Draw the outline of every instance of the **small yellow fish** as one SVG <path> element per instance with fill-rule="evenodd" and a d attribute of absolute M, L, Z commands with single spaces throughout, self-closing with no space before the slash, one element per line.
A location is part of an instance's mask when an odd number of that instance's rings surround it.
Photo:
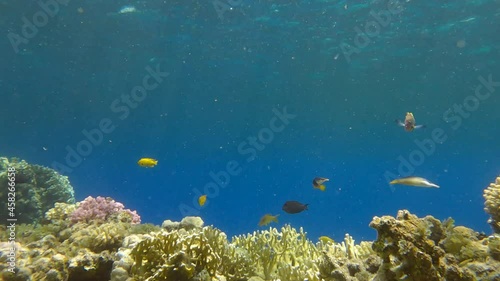
<path fill-rule="evenodd" d="M 330 180 L 327 178 L 317 177 L 313 179 L 312 183 L 314 188 L 318 189 L 322 191 L 324 191 L 326 190 L 326 186 L 322 183 L 327 182 Z"/>
<path fill-rule="evenodd" d="M 147 167 L 150 168 L 156 166 L 158 162 L 157 160 L 150 158 L 142 158 L 137 162 L 139 166 L 143 167 Z"/>
<path fill-rule="evenodd" d="M 430 187 L 439 188 L 439 186 L 431 182 L 424 178 L 418 177 L 403 177 L 405 178 L 396 179 L 390 182 L 390 184 L 399 184 L 412 186 L 423 187 Z"/>
<path fill-rule="evenodd" d="M 198 198 L 198 202 L 200 206 L 202 206 L 206 203 L 207 197 L 207 195 L 202 195 Z"/>
<path fill-rule="evenodd" d="M 418 129 L 426 126 L 422 125 L 416 125 L 416 122 L 414 117 L 412 113 L 407 111 L 404 122 L 400 121 L 401 120 L 396 120 L 399 125 L 405 128 L 406 131 L 409 132 L 413 131 L 414 129 Z"/>
<path fill-rule="evenodd" d="M 279 214 L 274 216 L 270 214 L 265 214 L 260 220 L 258 224 L 260 226 L 264 226 L 270 224 L 271 222 L 275 222 L 278 223 L 278 218 Z"/>
<path fill-rule="evenodd" d="M 332 243 L 333 245 L 334 241 L 334 240 L 327 236 L 320 236 L 319 238 L 319 242 L 320 241 L 325 244 Z"/>

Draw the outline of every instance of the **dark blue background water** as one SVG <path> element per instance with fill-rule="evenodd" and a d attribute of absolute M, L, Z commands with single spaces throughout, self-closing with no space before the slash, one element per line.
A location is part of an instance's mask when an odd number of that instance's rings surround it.
<path fill-rule="evenodd" d="M 0 20 L 3 33 L 0 49 L 2 58 L 0 84 L 2 89 L 0 155 L 19 157 L 33 163 L 50 166 L 57 162 L 66 165 L 67 146 L 74 150 L 85 138 L 81 131 L 97 129 L 102 118 L 109 118 L 116 129 L 104 137 L 69 175 L 79 201 L 88 196 L 110 196 L 139 212 L 144 222 L 161 223 L 164 219 L 181 220 L 180 204 L 193 207 L 199 191 L 211 181 L 210 173 L 224 170 L 229 160 L 237 161 L 244 168 L 198 212 L 203 220 L 233 235 L 257 230 L 260 217 L 266 213 L 279 214 L 279 226 L 289 223 L 296 227 L 303 226 L 313 239 L 326 234 L 338 240 L 348 231 L 357 240 L 375 238 L 376 233 L 367 226 L 373 216 L 395 215 L 398 209 L 407 209 L 421 216 L 429 214 L 441 219 L 452 216 L 457 223 L 490 233 L 483 207 L 482 190 L 500 174 L 499 86 L 458 125 L 456 119 L 444 120 L 447 110 L 471 97 L 479 83 L 478 77 L 500 81 L 499 53 L 500 9 L 496 1 L 469 1 L 465 3 L 422 1 L 401 2 L 402 12 L 393 15 L 357 54 L 345 55 L 340 46 L 356 47 L 357 29 L 374 20 L 370 12 L 387 11 L 387 2 L 377 1 L 367 4 L 361 1 L 246 1 L 218 14 L 211 1 L 143 1 L 71 1 L 67 6 L 59 4 L 59 11 L 25 43 L 20 43 L 16 54 L 7 34 L 22 35 L 23 15 L 29 20 L 42 8 L 34 1 L 1 1 Z M 440 190 L 401 186 L 391 190 L 384 175 L 387 171 L 398 175 L 400 160 L 419 150 L 415 142 L 431 138 L 434 129 L 441 129 L 448 137 L 417 165 L 413 174 L 424 177 L 440 185 Z M 126 118 L 111 108 L 113 102 L 130 93 L 148 73 L 146 66 L 170 73 Z M 275 108 L 296 115 L 251 161 L 237 149 L 240 144 L 269 126 Z M 408 133 L 394 123 L 408 111 L 414 112 L 418 123 L 425 124 L 427 128 Z M 285 213 L 280 208 L 286 200 L 297 200 L 310 204 L 310 210 L 293 216 Z M 331 178 L 324 193 L 312 188 L 311 181 L 316 176 Z M 151 169 L 141 168 L 136 163 L 141 156 L 159 159 L 158 166 Z M 134 5 L 137 12 L 118 14 L 123 5 Z M 448 118 L 458 118 L 452 111 Z"/>

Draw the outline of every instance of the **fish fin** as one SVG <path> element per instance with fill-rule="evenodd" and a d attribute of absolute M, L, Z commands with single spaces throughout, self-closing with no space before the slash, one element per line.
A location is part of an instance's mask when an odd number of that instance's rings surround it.
<path fill-rule="evenodd" d="M 400 126 L 405 127 L 405 126 L 404 122 L 400 121 L 402 120 L 396 119 L 395 122 Z"/>
<path fill-rule="evenodd" d="M 428 181 L 425 182 L 428 184 L 428 187 L 440 188 L 440 186 Z"/>
<path fill-rule="evenodd" d="M 426 125 L 417 125 L 413 127 L 415 128 L 414 129 L 426 128 Z"/>

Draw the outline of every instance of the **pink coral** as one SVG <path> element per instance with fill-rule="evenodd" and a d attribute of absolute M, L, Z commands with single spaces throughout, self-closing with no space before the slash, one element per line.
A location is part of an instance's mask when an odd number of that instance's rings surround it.
<path fill-rule="evenodd" d="M 122 222 L 124 217 L 125 219 L 133 224 L 139 224 L 141 220 L 139 216 L 136 211 L 132 211 L 128 209 L 124 209 L 124 204 L 117 202 L 110 198 L 99 197 L 95 198 L 88 196 L 84 201 L 80 202 L 77 209 L 71 214 L 70 218 L 73 223 L 82 222 L 90 222 L 94 221 L 103 222 L 114 219 L 117 219 Z"/>

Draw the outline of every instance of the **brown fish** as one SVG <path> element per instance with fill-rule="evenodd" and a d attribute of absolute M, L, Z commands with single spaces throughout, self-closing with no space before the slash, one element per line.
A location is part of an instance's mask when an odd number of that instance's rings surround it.
<path fill-rule="evenodd" d="M 286 212 L 286 213 L 293 214 L 299 213 L 305 210 L 308 210 L 308 205 L 310 204 L 303 204 L 297 201 L 288 201 L 283 205 L 282 210 Z"/>

